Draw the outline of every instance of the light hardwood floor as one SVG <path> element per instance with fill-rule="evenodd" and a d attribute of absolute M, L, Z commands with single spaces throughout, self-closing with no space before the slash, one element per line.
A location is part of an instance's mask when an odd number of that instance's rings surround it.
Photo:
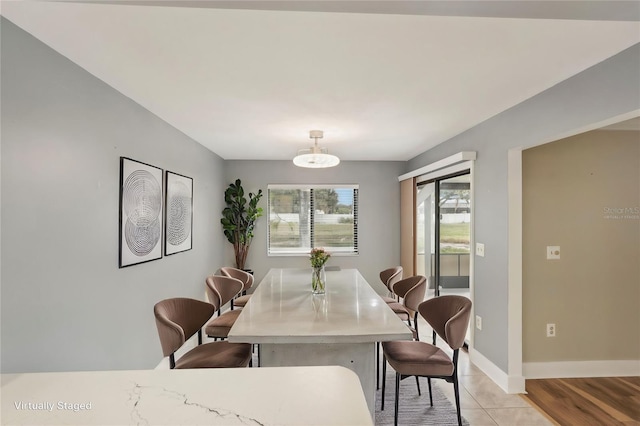
<path fill-rule="evenodd" d="M 525 398 L 545 412 L 555 423 L 563 426 L 602 425 L 640 425 L 640 377 L 618 377 L 614 378 L 575 378 L 526 380 L 526 386 L 527 394 Z"/>

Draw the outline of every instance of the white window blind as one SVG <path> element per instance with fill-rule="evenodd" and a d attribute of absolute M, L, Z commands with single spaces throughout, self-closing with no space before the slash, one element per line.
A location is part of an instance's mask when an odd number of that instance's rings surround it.
<path fill-rule="evenodd" d="M 308 254 L 312 247 L 322 247 L 334 254 L 358 254 L 358 185 L 268 185 L 268 255 L 287 255 Z"/>

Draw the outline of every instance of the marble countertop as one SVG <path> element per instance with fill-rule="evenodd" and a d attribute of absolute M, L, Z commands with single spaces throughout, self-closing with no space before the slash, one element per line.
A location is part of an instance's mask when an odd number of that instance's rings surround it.
<path fill-rule="evenodd" d="M 346 368 L 334 366 L 309 367 L 118 371 L 6 374 L 1 375 L 2 424 L 30 425 L 232 425 L 372 425 L 372 420 L 357 376 Z"/>
<path fill-rule="evenodd" d="M 356 269 L 346 269 L 338 271 L 327 271 L 326 293 L 322 295 L 313 295 L 311 289 L 311 268 L 307 269 L 271 269 L 259 284 L 229 333 L 229 340 L 233 342 L 268 343 L 356 343 L 411 339 L 411 333 L 407 327 L 373 289 Z"/>

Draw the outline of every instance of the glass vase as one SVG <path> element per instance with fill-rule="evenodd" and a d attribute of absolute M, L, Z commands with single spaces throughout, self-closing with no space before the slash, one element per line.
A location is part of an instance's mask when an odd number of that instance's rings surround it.
<path fill-rule="evenodd" d="M 320 267 L 312 267 L 312 290 L 313 294 L 324 294 L 325 292 L 326 278 L 326 274 L 324 265 Z"/>

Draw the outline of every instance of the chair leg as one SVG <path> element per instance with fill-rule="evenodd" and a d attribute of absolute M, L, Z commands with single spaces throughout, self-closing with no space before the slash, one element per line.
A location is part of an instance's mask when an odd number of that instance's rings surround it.
<path fill-rule="evenodd" d="M 396 372 L 395 399 L 395 403 L 394 422 L 394 426 L 398 426 L 398 418 L 399 398 L 400 377 L 400 374 Z"/>
<path fill-rule="evenodd" d="M 380 388 L 379 384 L 380 378 L 379 379 L 380 365 L 380 342 L 376 342 L 376 391 Z"/>
<path fill-rule="evenodd" d="M 431 378 L 428 378 L 428 384 L 430 400 L 430 405 L 433 406 L 432 391 L 431 382 Z"/>
<path fill-rule="evenodd" d="M 461 415 L 460 401 L 459 392 L 459 387 L 457 377 L 454 377 L 454 389 L 456 408 L 457 412 L 458 426 L 462 426 Z"/>
<path fill-rule="evenodd" d="M 384 409 L 385 396 L 386 382 L 386 358 L 383 354 L 383 363 L 382 384 L 381 405 L 381 411 L 385 410 Z"/>
<path fill-rule="evenodd" d="M 415 376 L 416 380 L 416 383 L 419 397 L 421 394 L 421 392 L 419 380 L 419 376 Z"/>

